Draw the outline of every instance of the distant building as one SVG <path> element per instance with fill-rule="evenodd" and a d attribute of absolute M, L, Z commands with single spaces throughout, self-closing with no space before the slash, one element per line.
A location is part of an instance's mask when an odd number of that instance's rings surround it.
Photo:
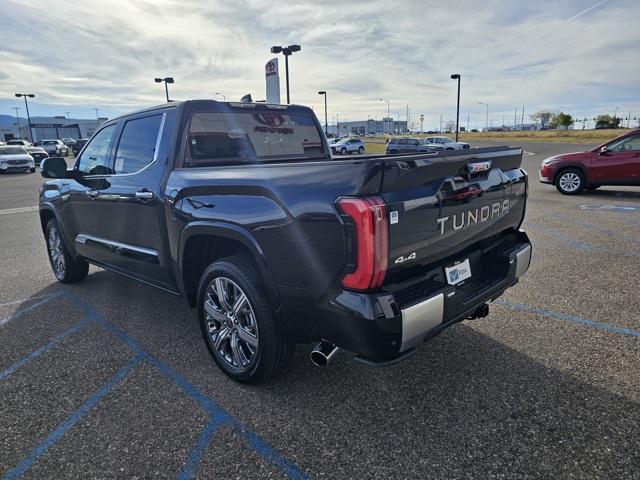
<path fill-rule="evenodd" d="M 372 119 L 359 121 L 339 122 L 338 125 L 329 125 L 328 129 L 330 134 L 339 135 L 353 134 L 362 135 L 368 135 L 378 133 L 402 134 L 407 132 L 407 121 L 394 120 L 393 118 L 384 118 L 380 120 Z"/>
<path fill-rule="evenodd" d="M 41 117 L 31 117 L 31 131 L 35 142 L 44 140 L 42 139 L 83 138 L 88 138 L 93 135 L 100 124 L 106 121 L 108 118 L 90 119 L 81 119 L 67 118 L 62 116 L 48 117 Z M 5 141 L 14 138 L 30 139 L 29 130 L 26 119 L 20 118 L 20 128 L 18 128 L 17 122 L 11 127 L 6 127 L 1 130 Z"/>

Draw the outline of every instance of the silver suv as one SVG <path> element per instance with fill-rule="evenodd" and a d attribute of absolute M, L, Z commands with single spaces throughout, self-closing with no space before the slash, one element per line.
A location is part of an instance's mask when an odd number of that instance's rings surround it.
<path fill-rule="evenodd" d="M 345 155 L 349 153 L 356 153 L 363 154 L 365 151 L 365 146 L 363 141 L 359 139 L 355 138 L 343 138 L 334 143 L 330 145 L 333 154 L 339 153 Z"/>
<path fill-rule="evenodd" d="M 437 151 L 436 147 L 422 142 L 418 139 L 410 138 L 391 138 L 387 144 L 386 149 L 386 154 L 413 153 L 421 152 L 430 153 Z"/>

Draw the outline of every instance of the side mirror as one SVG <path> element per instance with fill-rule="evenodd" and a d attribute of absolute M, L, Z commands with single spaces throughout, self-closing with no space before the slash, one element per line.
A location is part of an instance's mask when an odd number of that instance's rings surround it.
<path fill-rule="evenodd" d="M 41 171 L 41 175 L 45 178 L 67 178 L 67 164 L 64 158 L 60 157 L 50 157 L 43 160 L 40 165 Z"/>
<path fill-rule="evenodd" d="M 599 151 L 599 154 L 606 154 L 609 150 L 608 151 L 608 146 L 604 145 L 606 146 L 601 147 Z"/>

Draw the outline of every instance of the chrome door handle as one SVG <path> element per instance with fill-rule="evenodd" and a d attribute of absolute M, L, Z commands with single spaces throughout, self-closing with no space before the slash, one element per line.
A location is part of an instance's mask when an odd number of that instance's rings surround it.
<path fill-rule="evenodd" d="M 135 193 L 135 197 L 140 200 L 149 200 L 153 198 L 153 193 L 150 191 L 144 190 L 140 190 L 142 191 L 138 191 Z"/>
<path fill-rule="evenodd" d="M 99 191 L 95 190 L 88 190 L 84 192 L 85 195 L 93 199 L 97 198 L 100 194 Z"/>

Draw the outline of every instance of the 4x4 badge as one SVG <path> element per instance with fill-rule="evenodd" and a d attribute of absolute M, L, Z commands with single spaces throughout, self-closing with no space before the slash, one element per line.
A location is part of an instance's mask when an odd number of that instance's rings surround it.
<path fill-rule="evenodd" d="M 411 254 L 406 257 L 402 256 L 398 257 L 395 261 L 394 263 L 396 264 L 400 264 L 405 262 L 408 261 L 415 260 L 416 258 L 416 252 L 412 252 Z"/>

